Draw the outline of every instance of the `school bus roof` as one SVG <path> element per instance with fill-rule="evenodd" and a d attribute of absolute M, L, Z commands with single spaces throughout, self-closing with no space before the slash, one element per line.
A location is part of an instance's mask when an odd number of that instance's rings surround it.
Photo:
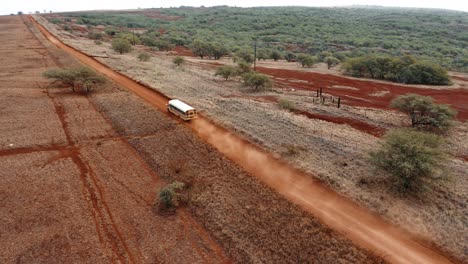
<path fill-rule="evenodd" d="M 186 112 L 190 110 L 195 110 L 194 108 L 177 99 L 174 99 L 169 101 L 169 105 L 170 105 L 184 112 Z"/>

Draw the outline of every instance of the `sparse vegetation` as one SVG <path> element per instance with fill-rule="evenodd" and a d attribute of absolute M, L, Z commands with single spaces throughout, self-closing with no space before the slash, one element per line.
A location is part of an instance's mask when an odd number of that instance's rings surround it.
<path fill-rule="evenodd" d="M 149 61 L 151 57 L 148 53 L 143 53 L 145 52 L 141 53 L 138 55 L 138 59 L 141 61 Z"/>
<path fill-rule="evenodd" d="M 447 105 L 439 104 L 434 103 L 432 97 L 413 94 L 407 94 L 396 97 L 391 103 L 391 106 L 407 114 L 411 119 L 411 123 L 412 127 L 420 128 L 426 130 L 444 131 L 450 127 L 456 115 L 456 111 L 452 109 Z"/>
<path fill-rule="evenodd" d="M 272 87 L 272 83 L 269 77 L 263 74 L 258 73 L 254 72 L 248 72 L 250 73 L 246 73 L 243 75 L 244 85 L 249 87 L 253 87 L 255 91 L 258 91 L 266 89 Z"/>
<path fill-rule="evenodd" d="M 180 56 L 176 56 L 173 60 L 173 62 L 176 66 L 180 66 L 185 63 L 185 59 L 184 58 Z"/>
<path fill-rule="evenodd" d="M 105 79 L 94 71 L 86 67 L 79 67 L 75 68 L 55 69 L 46 70 L 43 74 L 43 76 L 56 82 L 71 88 L 74 93 L 77 89 L 82 88 L 87 92 L 89 92 L 96 87 L 101 84 L 105 83 Z"/>
<path fill-rule="evenodd" d="M 442 168 L 444 161 L 445 154 L 440 148 L 443 141 L 440 137 L 434 134 L 427 133 L 406 129 L 401 129 L 385 134 L 383 142 L 378 150 L 370 153 L 370 161 L 373 166 L 390 174 L 397 186 L 402 193 L 407 193 L 411 191 L 419 191 L 424 187 L 430 186 L 430 180 L 441 176 Z"/>
<path fill-rule="evenodd" d="M 121 54 L 130 52 L 132 49 L 131 43 L 126 39 L 118 38 L 117 38 L 112 41 L 112 47 L 114 50 L 115 51 L 120 53 Z"/>

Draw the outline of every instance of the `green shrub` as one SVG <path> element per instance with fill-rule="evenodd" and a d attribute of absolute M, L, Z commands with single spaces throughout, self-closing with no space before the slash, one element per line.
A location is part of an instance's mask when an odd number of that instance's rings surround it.
<path fill-rule="evenodd" d="M 162 205 L 163 205 L 167 208 L 177 207 L 181 201 L 179 199 L 180 192 L 185 188 L 185 184 L 181 182 L 175 181 L 172 183 L 167 185 L 160 190 L 158 194 L 159 199 Z"/>
<path fill-rule="evenodd" d="M 324 61 L 327 65 L 328 69 L 337 65 L 340 63 L 340 60 L 332 56 L 327 56 L 329 57 L 324 58 Z"/>
<path fill-rule="evenodd" d="M 280 99 L 278 103 L 279 107 L 282 109 L 286 110 L 291 111 L 295 109 L 295 106 L 294 102 L 284 99 Z"/>
<path fill-rule="evenodd" d="M 141 61 L 149 61 L 151 57 L 148 53 L 141 53 L 138 55 L 138 59 Z"/>
<path fill-rule="evenodd" d="M 88 34 L 88 38 L 95 40 L 102 40 L 103 38 L 103 34 L 99 32 L 94 31 L 90 31 Z"/>
<path fill-rule="evenodd" d="M 397 97 L 391 102 L 391 106 L 407 114 L 411 119 L 411 126 L 427 130 L 444 131 L 450 127 L 456 115 L 456 111 L 452 109 L 447 105 L 437 104 L 433 102 L 433 98 L 428 96 L 423 96 L 415 94 L 405 94 Z"/>
<path fill-rule="evenodd" d="M 178 66 L 183 65 L 181 64 L 185 63 L 185 59 L 184 58 L 180 56 L 176 56 L 173 60 L 173 63 Z"/>
<path fill-rule="evenodd" d="M 104 43 L 100 40 L 96 40 L 93 42 L 97 45 L 101 45 Z"/>
<path fill-rule="evenodd" d="M 70 87 L 74 93 L 78 88 L 82 88 L 89 92 L 94 88 L 101 84 L 105 83 L 105 79 L 94 71 L 86 67 L 76 67 L 78 68 L 55 69 L 51 69 L 44 72 L 43 75 L 46 78 L 54 80 L 54 81 Z"/>
<path fill-rule="evenodd" d="M 126 39 L 117 38 L 112 41 L 112 46 L 113 50 L 120 53 L 121 54 L 130 52 L 132 49 L 131 43 Z"/>
<path fill-rule="evenodd" d="M 250 64 L 242 60 L 240 60 L 239 62 L 238 60 L 237 71 L 236 75 L 244 75 L 244 74 L 252 72 L 252 68 L 251 68 Z"/>
<path fill-rule="evenodd" d="M 385 135 L 379 149 L 370 153 L 370 161 L 373 166 L 390 174 L 394 182 L 399 188 L 400 192 L 406 193 L 411 190 L 418 191 L 424 186 L 428 186 L 431 179 L 440 175 L 442 170 L 441 167 L 444 163 L 445 153 L 439 148 L 443 142 L 439 136 L 432 134 L 405 129 L 402 129 L 390 132 Z"/>
<path fill-rule="evenodd" d="M 231 77 L 232 77 L 236 76 L 238 71 L 237 70 L 235 67 L 227 65 L 219 67 L 214 75 L 217 76 L 221 76 L 227 80 Z"/>
<path fill-rule="evenodd" d="M 249 87 L 253 87 L 255 91 L 259 91 L 268 88 L 272 87 L 272 83 L 269 77 L 263 74 L 261 74 L 254 72 L 248 72 L 243 75 L 244 85 Z"/>

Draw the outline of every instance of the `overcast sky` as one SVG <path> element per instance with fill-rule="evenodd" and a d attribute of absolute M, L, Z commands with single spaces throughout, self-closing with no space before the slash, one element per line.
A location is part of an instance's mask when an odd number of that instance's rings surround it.
<path fill-rule="evenodd" d="M 37 11 L 43 12 L 44 10 L 61 11 L 95 10 L 98 9 L 128 9 L 160 7 L 197 6 L 208 6 L 223 5 L 249 7 L 250 6 L 337 6 L 356 5 L 372 5 L 429 8 L 439 8 L 457 10 L 468 12 L 468 1 L 464 0 L 440 0 L 438 1 L 424 0 L 330 0 L 326 1 L 322 0 L 318 1 L 312 0 L 258 0 L 254 1 L 242 0 L 190 0 L 186 1 L 178 0 L 165 1 L 137 0 L 33 0 L 3 0 L 0 6 L 0 14 L 4 15 L 21 11 L 27 13 Z"/>

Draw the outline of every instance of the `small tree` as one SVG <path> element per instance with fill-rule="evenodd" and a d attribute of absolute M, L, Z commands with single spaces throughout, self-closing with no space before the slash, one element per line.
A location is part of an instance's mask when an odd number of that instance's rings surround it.
<path fill-rule="evenodd" d="M 389 173 L 393 178 L 395 183 L 399 186 L 401 191 L 405 193 L 410 190 L 419 190 L 425 183 L 429 183 L 430 179 L 441 174 L 441 166 L 444 162 L 445 154 L 441 151 L 440 147 L 443 141 L 439 136 L 432 134 L 406 129 L 401 129 L 389 133 L 384 136 L 384 140 L 378 150 L 370 153 L 370 163 L 378 169 Z"/>
<path fill-rule="evenodd" d="M 76 67 L 78 68 L 55 69 L 51 69 L 44 72 L 43 76 L 54 81 L 70 87 L 74 93 L 78 88 L 85 88 L 86 92 L 90 92 L 94 88 L 99 85 L 105 83 L 105 79 L 94 71 L 86 67 Z"/>
<path fill-rule="evenodd" d="M 254 57 L 252 53 L 246 49 L 242 49 L 244 50 L 240 50 L 236 53 L 236 57 L 241 59 L 247 63 L 251 64 L 252 63 L 254 62 Z"/>
<path fill-rule="evenodd" d="M 141 53 L 138 55 L 138 59 L 141 61 L 149 61 L 151 57 L 148 53 Z"/>
<path fill-rule="evenodd" d="M 271 58 L 275 61 L 279 61 L 277 60 L 281 59 L 282 56 L 281 55 L 277 50 L 273 50 L 271 54 Z"/>
<path fill-rule="evenodd" d="M 178 206 L 180 201 L 179 200 L 179 195 L 181 191 L 185 188 L 185 184 L 181 182 L 175 181 L 161 189 L 159 192 L 158 196 L 160 201 L 166 208 L 170 208 Z"/>
<path fill-rule="evenodd" d="M 340 60 L 332 56 L 329 56 L 324 59 L 324 60 L 327 65 L 328 69 L 329 69 L 339 64 L 340 62 Z"/>
<path fill-rule="evenodd" d="M 312 67 L 315 63 L 317 59 L 314 57 L 309 55 L 303 54 L 299 54 L 296 59 L 298 60 L 296 61 L 302 65 L 302 67 Z"/>
<path fill-rule="evenodd" d="M 236 75 L 244 75 L 244 74 L 252 72 L 252 70 L 250 64 L 242 60 L 241 59 L 238 63 Z"/>
<path fill-rule="evenodd" d="M 185 61 L 185 59 L 184 58 L 180 56 L 176 56 L 173 60 L 173 63 L 178 66 L 182 65 Z"/>
<path fill-rule="evenodd" d="M 22 11 L 18 11 L 17 14 L 19 15 L 23 15 L 23 12 Z"/>
<path fill-rule="evenodd" d="M 218 68 L 215 74 L 215 76 L 221 76 L 227 80 L 231 77 L 235 76 L 237 74 L 237 70 L 235 67 L 227 65 L 226 65 Z"/>
<path fill-rule="evenodd" d="M 255 91 L 257 91 L 262 90 L 266 88 L 270 88 L 272 85 L 272 83 L 269 77 L 263 74 L 261 74 L 254 72 L 248 72 L 250 73 L 245 73 L 243 76 L 245 86 L 253 87 Z"/>
<path fill-rule="evenodd" d="M 132 50 L 132 46 L 130 42 L 127 39 L 117 38 L 112 41 L 112 47 L 114 50 L 115 51 L 120 53 L 121 54 L 130 52 Z"/>
<path fill-rule="evenodd" d="M 454 118 L 455 118 L 456 112 L 447 105 L 435 104 L 432 97 L 413 94 L 407 94 L 396 97 L 391 103 L 391 106 L 409 115 L 412 127 L 422 128 L 428 130 L 437 130 L 442 131 L 450 127 Z"/>

